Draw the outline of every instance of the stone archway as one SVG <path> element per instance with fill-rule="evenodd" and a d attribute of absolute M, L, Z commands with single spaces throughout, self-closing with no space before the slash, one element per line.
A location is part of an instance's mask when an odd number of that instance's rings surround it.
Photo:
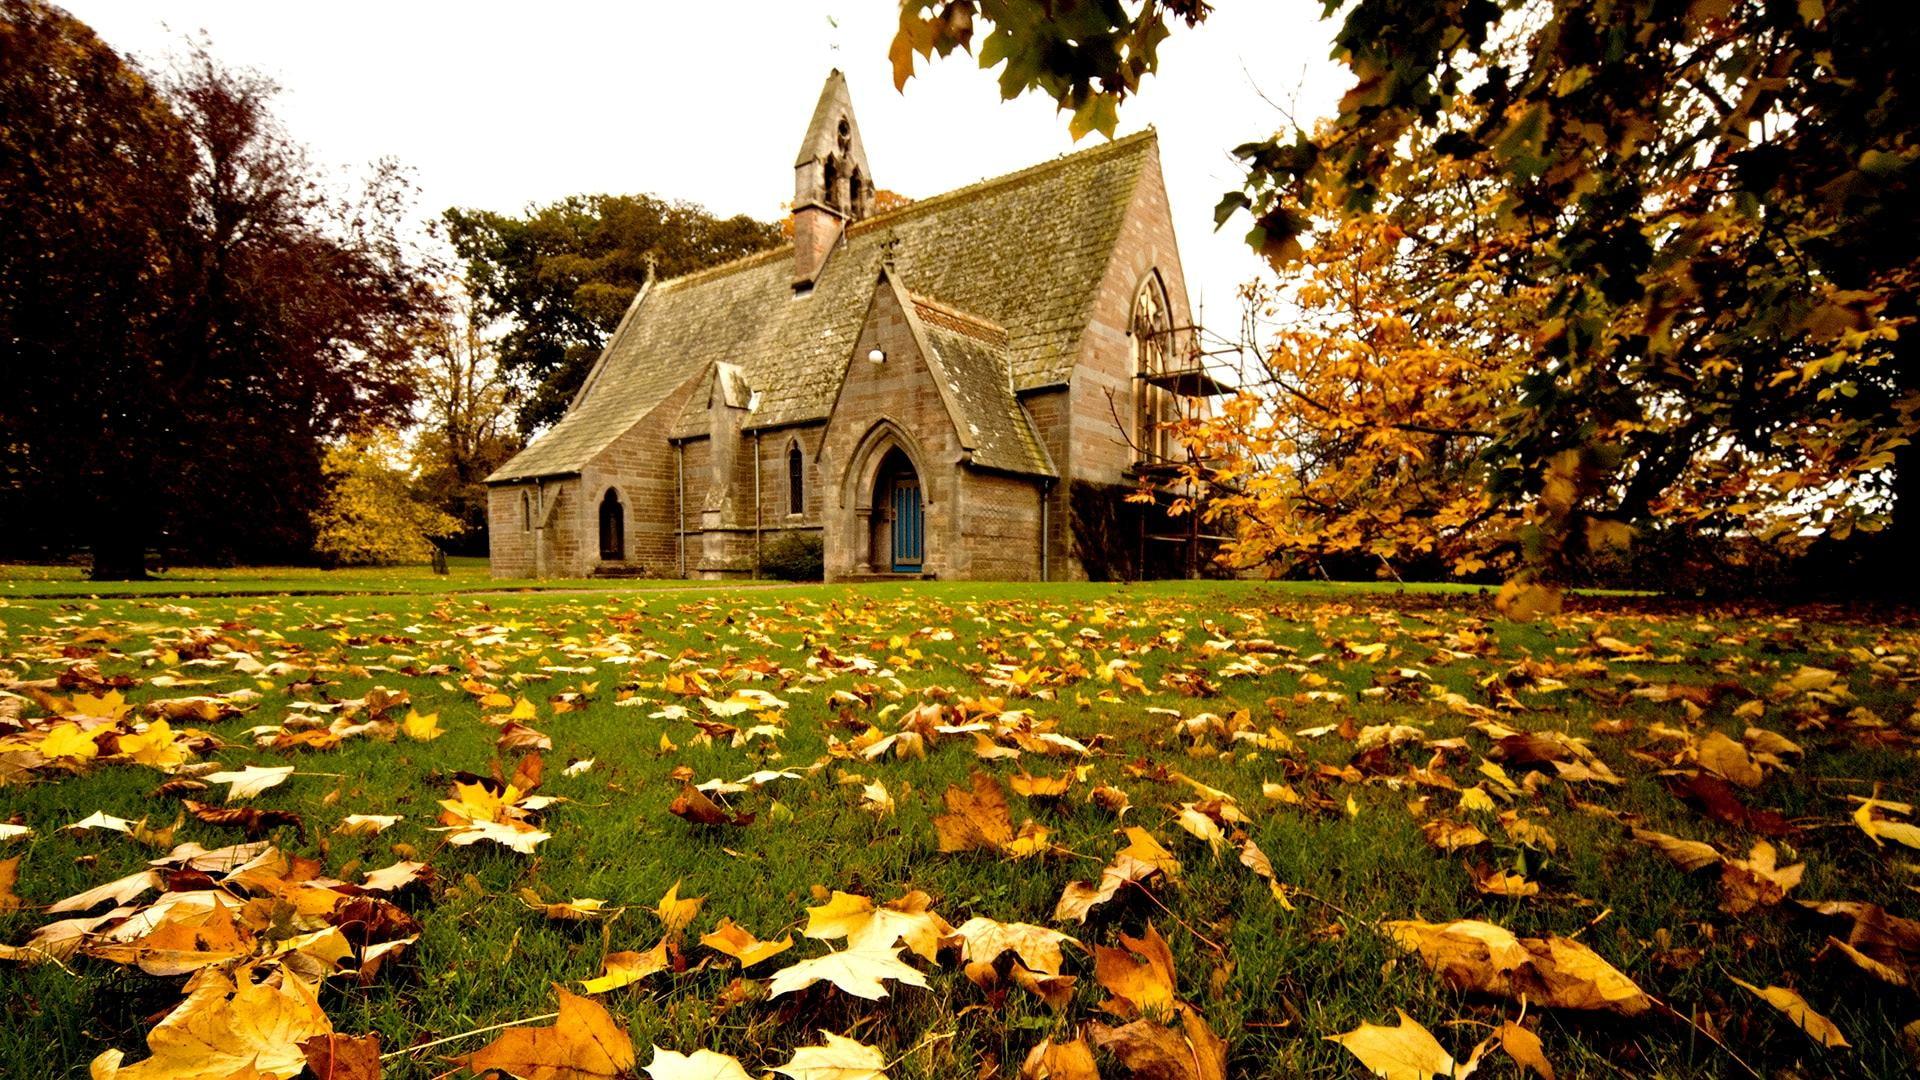
<path fill-rule="evenodd" d="M 935 512 L 939 482 L 925 471 L 927 458 L 917 441 L 894 421 L 885 418 L 872 423 L 847 457 L 847 467 L 838 473 L 837 494 L 828 529 L 830 575 L 856 575 L 933 572 L 941 563 Z"/>
<path fill-rule="evenodd" d="M 605 493 L 599 507 L 599 550 L 601 562 L 622 562 L 626 556 L 624 537 L 625 512 L 616 488 L 609 487 Z"/>
<path fill-rule="evenodd" d="M 915 574 L 921 573 L 926 563 L 926 539 L 924 494 L 921 479 L 912 462 L 899 447 L 893 446 L 884 453 L 876 471 L 870 505 L 868 547 L 870 565 L 885 572 Z"/>

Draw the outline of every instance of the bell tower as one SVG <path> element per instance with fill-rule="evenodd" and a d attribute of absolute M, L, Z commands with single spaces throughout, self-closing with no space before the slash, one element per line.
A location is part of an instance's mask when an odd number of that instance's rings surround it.
<path fill-rule="evenodd" d="M 809 290 L 848 223 L 866 218 L 872 208 L 874 186 L 844 76 L 835 68 L 827 77 L 795 163 L 794 224 L 794 289 L 803 292 Z"/>

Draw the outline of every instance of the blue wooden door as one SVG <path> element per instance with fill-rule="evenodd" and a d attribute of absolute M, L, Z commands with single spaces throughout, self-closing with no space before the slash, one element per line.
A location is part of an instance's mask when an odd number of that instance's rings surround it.
<path fill-rule="evenodd" d="M 921 570 L 924 560 L 924 521 L 919 487 L 916 477 L 900 477 L 895 480 L 892 492 L 893 525 L 892 534 L 892 570 L 898 573 L 916 573 Z"/>

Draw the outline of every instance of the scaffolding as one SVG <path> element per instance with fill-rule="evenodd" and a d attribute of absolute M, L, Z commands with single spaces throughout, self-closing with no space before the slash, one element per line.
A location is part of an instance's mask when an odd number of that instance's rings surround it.
<path fill-rule="evenodd" d="M 1151 429 L 1195 418 L 1211 399 L 1236 393 L 1235 388 L 1222 381 L 1208 365 L 1207 356 L 1197 345 L 1204 330 L 1198 325 L 1153 329 L 1151 337 L 1165 339 L 1163 347 L 1142 349 L 1141 353 L 1162 363 L 1143 363 L 1135 375 L 1136 419 L 1133 442 L 1137 460 L 1127 473 L 1137 486 L 1136 495 L 1150 497 L 1153 511 L 1139 514 L 1135 577 L 1148 578 L 1150 566 L 1178 566 L 1181 578 L 1197 578 L 1207 551 L 1232 538 L 1200 531 L 1205 503 L 1213 488 L 1214 468 L 1182 443 L 1175 448 L 1172 440 Z M 1151 545 L 1173 545 L 1168 560 L 1150 559 Z M 1174 525 L 1176 517 L 1184 517 L 1185 529 L 1156 529 L 1156 524 Z M 1180 413 L 1179 420 L 1161 417 L 1163 404 Z M 1190 344 L 1183 356 L 1176 349 L 1183 341 Z M 1166 396 L 1155 401 L 1148 388 Z M 1176 516 L 1176 506 L 1185 510 Z"/>

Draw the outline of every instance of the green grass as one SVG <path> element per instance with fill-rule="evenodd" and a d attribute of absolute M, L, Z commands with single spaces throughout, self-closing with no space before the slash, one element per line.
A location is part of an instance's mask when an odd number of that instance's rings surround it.
<path fill-rule="evenodd" d="M 721 1049 L 762 1073 L 827 1028 L 883 1047 L 897 1077 L 1011 1075 L 1033 1043 L 1102 1016 L 1090 958 L 1070 955 L 1077 997 L 1061 1017 L 1020 989 L 994 999 L 965 981 L 949 953 L 926 991 L 902 986 L 878 1004 L 827 991 L 721 1006 L 737 968 L 693 941 L 725 915 L 765 939 L 801 926 L 817 888 L 886 898 L 918 887 L 954 925 L 973 915 L 1046 924 L 1066 882 L 1092 879 L 1119 846 L 1113 816 L 1084 801 L 1094 783 L 1122 787 L 1134 804 L 1121 823 L 1143 825 L 1185 862 L 1182 882 L 1104 906 L 1086 926 L 1060 926 L 1091 946 L 1154 923 L 1173 945 L 1182 994 L 1229 1043 L 1231 1075 L 1358 1077 L 1365 1072 L 1326 1036 L 1406 1010 L 1459 1055 L 1516 1008 L 1455 993 L 1381 939 L 1378 920 L 1482 918 L 1524 933 L 1576 934 L 1655 996 L 1699 1017 L 1763 1074 L 1900 1076 L 1912 1069 L 1897 1032 L 1920 1012 L 1909 992 L 1873 991 L 1853 970 L 1810 961 L 1829 930 L 1789 914 L 1792 899 L 1863 899 L 1914 916 L 1910 852 L 1879 850 L 1848 821 L 1847 793 L 1915 799 L 1911 712 L 1917 638 L 1911 628 L 1592 611 L 1551 624 L 1503 623 L 1469 590 L 1408 597 L 1391 588 L 1215 583 L 1038 586 L 949 584 L 439 594 L 362 574 L 345 587 L 405 595 L 83 599 L 12 599 L 0 608 L 0 656 L 17 679 L 47 679 L 82 657 L 138 681 L 129 700 L 252 687 L 263 695 L 251 713 L 216 725 L 222 763 L 296 764 L 301 771 L 256 804 L 303 814 L 308 832 L 278 839 L 351 881 L 409 845 L 437 869 L 440 889 L 414 906 L 423 940 L 369 986 L 329 982 L 321 999 L 340 1032 L 378 1032 L 388 1049 L 551 1010 L 552 986 L 596 976 L 607 949 L 648 949 L 659 936 L 649 907 L 672 885 L 706 900 L 687 941 L 688 968 L 603 997 L 640 1046 Z M 1191 745 L 1157 709 L 1250 715 L 1258 728 L 1403 722 L 1470 745 L 1443 768 L 1465 786 L 1490 741 L 1426 697 L 1360 696 L 1385 671 L 1412 666 L 1475 702 L 1520 663 L 1572 664 L 1599 632 L 1650 644 L 1659 661 L 1562 676 L 1566 691 L 1522 690 L 1505 724 L 1585 735 L 1626 784 L 1615 790 L 1555 783 L 1515 805 L 1554 831 L 1559 850 L 1530 868 L 1549 896 L 1511 901 L 1476 893 L 1465 857 L 1427 845 L 1408 803 L 1430 794 L 1429 813 L 1454 813 L 1449 793 L 1318 775 L 1354 757 L 1341 734 L 1299 740 L 1296 754 Z M 940 792 L 982 766 L 963 737 L 940 740 L 923 759 L 830 760 L 815 775 L 734 797 L 757 820 L 744 828 L 696 829 L 668 813 L 681 766 L 700 780 L 810 765 L 873 722 L 886 729 L 921 701 L 990 695 L 985 664 L 1092 670 L 1121 655 L 1137 664 L 1144 695 L 1089 678 L 1069 680 L 1053 699 L 1007 698 L 1098 749 L 1070 798 L 1054 805 L 1009 795 L 1015 821 L 1035 817 L 1071 855 L 1021 862 L 937 850 Z M 1803 663 L 1844 671 L 1854 699 L 1832 709 L 1772 701 L 1758 724 L 1805 744 L 1808 760 L 1747 796 L 1808 826 L 1786 844 L 1808 872 L 1785 906 L 1734 919 L 1719 913 L 1712 877 L 1688 877 L 1573 800 L 1598 802 L 1651 828 L 1744 851 L 1753 837 L 1702 818 L 1667 794 L 1648 759 L 1651 723 L 1741 734 L 1731 697 L 1691 723 L 1676 705 L 1626 696 L 1635 682 L 1738 683 L 1762 694 Z M 178 1001 L 180 982 L 81 958 L 70 967 L 1 968 L 0 1076 L 83 1076 L 90 1058 L 113 1045 L 140 1059 L 153 1017 Z M 487 771 L 497 733 L 454 675 L 397 669 L 498 662 L 488 678 L 540 704 L 536 727 L 553 738 L 543 793 L 561 796 L 536 855 L 444 846 L 428 828 L 456 770 Z M 112 766 L 53 782 L 0 788 L 0 812 L 37 830 L 0 853 L 22 856 L 19 894 L 34 907 L 134 871 L 153 854 L 122 836 L 66 836 L 58 827 L 92 812 L 173 819 L 151 769 Z M 1735 1076 L 1734 1060 L 1684 1023 L 1532 1011 L 1560 1076 Z M 406 690 L 449 731 L 435 742 L 351 740 L 332 751 L 287 755 L 253 748 L 244 730 L 284 719 L 290 701 L 358 698 L 374 685 Z M 756 685 L 789 700 L 784 740 L 700 745 L 692 723 L 648 716 L 669 702 L 701 706 L 660 689 L 667 672 L 765 659 L 788 672 L 769 681 L 721 680 L 717 691 Z M 1253 820 L 1247 829 L 1296 893 L 1289 913 L 1229 852 L 1218 859 L 1171 821 L 1191 790 L 1135 774 L 1157 764 L 1233 794 Z M 224 665 L 171 669 L 149 648 L 205 626 L 299 672 L 257 681 Z M 1823 1051 L 1729 980 L 1795 986 L 1849 1036 L 1853 1050 Z M 549 922 L 513 895 L 528 886 L 550 899 L 592 896 L 631 907 L 609 927 Z M 1265 677 L 1223 677 L 1208 640 L 1266 639 L 1285 650 Z M 1901 737 L 1886 748 L 1860 747 L 1839 725 L 1853 707 L 1870 708 Z M 899 809 L 884 820 L 858 810 L 860 787 L 835 782 L 842 770 L 885 782 Z M 351 813 L 405 814 L 407 820 L 375 838 L 336 837 L 333 826 Z M 1262 798 L 1263 780 L 1326 796 L 1331 813 L 1281 807 Z M 887 671 L 811 677 L 820 650 L 870 657 Z M 388 1063 L 388 1077 L 428 1078 L 447 1067 L 429 1053 Z M 47 918 L 32 910 L 0 915 L 0 941 L 17 942 Z M 1219 694 L 1199 699 L 1162 686 L 1163 676 L 1205 673 Z M 612 665 L 599 653 L 617 640 L 671 658 Z M 1073 762 L 1029 755 L 987 771 L 1057 773 Z M 591 684 L 589 708 L 553 715 L 548 697 Z M 190 820 L 178 835 L 214 847 L 239 835 Z M 1483 815 L 1491 863 L 1517 857 L 1495 821 Z M 188 691 L 145 684 L 166 670 L 213 681 Z M 804 939 L 755 977 L 822 950 Z M 1390 647 L 1375 660 L 1342 659 L 1342 643 Z M 1399 753 L 1396 782 L 1432 754 L 1416 747 Z M 836 689 L 874 695 L 872 709 L 832 704 Z M 1595 720 L 1633 720 L 1627 735 L 1592 735 Z M 571 779 L 559 767 L 589 756 L 597 766 Z M 1489 1060 L 1481 1075 L 1518 1075 L 1506 1060 Z M 1343 692 L 1339 703 L 1303 699 L 1312 688 Z M 115 636 L 105 647 L 78 637 L 97 627 Z M 270 577 L 296 594 L 312 576 Z"/>
<path fill-rule="evenodd" d="M 436 576 L 425 566 L 325 569 L 314 567 L 172 567 L 141 581 L 92 581 L 85 566 L 0 563 L 0 598 L 86 597 L 124 599 L 146 596 L 231 596 L 417 594 L 556 589 L 631 590 L 635 588 L 685 586 L 687 582 L 662 580 L 552 579 L 492 578 L 485 558 L 449 558 L 449 574 Z"/>

